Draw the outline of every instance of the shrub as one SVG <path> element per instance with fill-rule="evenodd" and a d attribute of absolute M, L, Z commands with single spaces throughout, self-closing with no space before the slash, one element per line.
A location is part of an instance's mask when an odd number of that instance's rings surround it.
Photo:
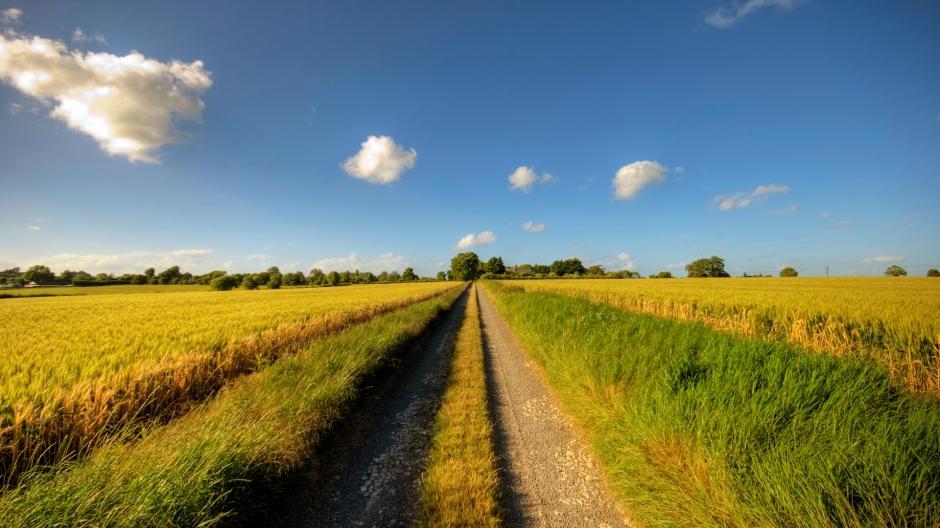
<path fill-rule="evenodd" d="M 210 283 L 210 288 L 213 290 L 220 290 L 218 291 L 230 290 L 238 286 L 239 284 L 238 280 L 235 276 L 225 275 L 214 278 Z"/>
<path fill-rule="evenodd" d="M 798 277 L 798 271 L 792 267 L 785 267 L 779 271 L 779 277 Z"/>

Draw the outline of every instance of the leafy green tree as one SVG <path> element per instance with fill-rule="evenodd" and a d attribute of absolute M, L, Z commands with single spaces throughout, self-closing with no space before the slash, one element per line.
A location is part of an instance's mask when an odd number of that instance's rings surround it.
<path fill-rule="evenodd" d="M 886 269 L 885 274 L 887 276 L 905 276 L 909 273 L 902 267 L 898 265 L 891 265 Z"/>
<path fill-rule="evenodd" d="M 785 267 L 779 271 L 779 277 L 797 277 L 798 273 L 796 269 L 792 267 Z"/>
<path fill-rule="evenodd" d="M 219 291 L 230 290 L 240 285 L 240 282 L 237 277 L 228 275 L 222 275 L 212 279 L 210 283 L 210 288 L 214 290 L 221 290 Z"/>
<path fill-rule="evenodd" d="M 417 277 L 412 267 L 406 267 L 402 274 L 402 280 L 408 282 L 416 281 Z"/>
<path fill-rule="evenodd" d="M 34 265 L 27 270 L 24 274 L 23 279 L 28 282 L 45 283 L 51 282 L 55 280 L 55 276 L 48 266 L 42 265 Z"/>
<path fill-rule="evenodd" d="M 272 274 L 266 286 L 270 289 L 277 289 L 281 288 L 282 283 L 281 274 Z"/>
<path fill-rule="evenodd" d="M 552 263 L 550 267 L 550 271 L 558 276 L 575 275 L 581 275 L 586 274 L 587 270 L 578 258 L 571 258 L 569 259 L 557 260 Z"/>
<path fill-rule="evenodd" d="M 670 271 L 662 271 L 656 274 L 650 275 L 650 278 L 656 278 L 663 279 L 674 278 Z"/>
<path fill-rule="evenodd" d="M 600 277 L 605 275 L 606 271 L 601 265 L 594 265 L 587 268 L 587 275 L 594 277 Z"/>
<path fill-rule="evenodd" d="M 323 271 L 317 268 L 310 269 L 308 276 L 308 283 L 312 285 L 322 285 L 326 283 L 326 276 Z"/>
<path fill-rule="evenodd" d="M 928 278 L 929 277 L 940 277 L 940 270 L 934 269 L 929 269 L 927 273 Z"/>
<path fill-rule="evenodd" d="M 725 262 L 721 257 L 713 256 L 712 257 L 699 259 L 687 265 L 686 269 L 690 278 L 714 277 L 731 277 L 725 269 Z"/>
<path fill-rule="evenodd" d="M 439 271 L 436 276 L 437 280 L 441 281 L 446 280 L 447 280 L 447 277 L 446 272 L 442 271 Z"/>
<path fill-rule="evenodd" d="M 161 272 L 156 276 L 156 279 L 159 284 L 175 284 L 178 282 L 181 275 L 179 266 L 172 266 Z"/>
<path fill-rule="evenodd" d="M 395 271 L 391 271 L 393 272 L 389 273 L 388 280 L 392 282 L 398 282 L 402 280 L 402 276 L 399 272 Z"/>
<path fill-rule="evenodd" d="M 245 275 L 241 282 L 241 288 L 247 290 L 254 290 L 258 288 L 258 283 L 252 275 Z"/>
<path fill-rule="evenodd" d="M 542 276 L 546 276 L 552 272 L 551 267 L 547 265 L 534 264 L 531 267 L 534 274 Z"/>
<path fill-rule="evenodd" d="M 483 267 L 483 271 L 490 274 L 501 275 L 505 274 L 506 270 L 504 263 L 502 258 L 494 256 L 489 259 Z"/>
<path fill-rule="evenodd" d="M 156 273 L 154 268 L 150 267 L 145 270 L 144 273 L 145 276 L 148 284 L 152 284 L 156 281 L 155 277 L 155 273 Z"/>
<path fill-rule="evenodd" d="M 377 279 L 380 282 L 388 282 L 389 280 L 389 274 L 387 271 L 383 271 L 378 274 Z"/>
<path fill-rule="evenodd" d="M 464 252 L 456 255 L 451 261 L 451 274 L 455 280 L 474 280 L 480 276 L 482 269 L 481 263 L 477 254 L 473 252 Z"/>

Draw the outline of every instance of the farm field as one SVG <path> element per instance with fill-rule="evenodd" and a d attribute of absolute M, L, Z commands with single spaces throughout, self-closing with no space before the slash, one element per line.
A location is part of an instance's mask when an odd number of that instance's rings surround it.
<path fill-rule="evenodd" d="M 915 391 L 940 396 L 940 281 L 928 278 L 756 278 L 644 280 L 507 280 L 504 284 L 521 287 L 527 291 L 543 291 L 581 297 L 636 312 L 684 320 L 699 321 L 712 328 L 750 337 L 786 341 L 837 355 L 871 358 L 886 366 L 894 381 Z"/>
<path fill-rule="evenodd" d="M 501 281 L 485 283 L 499 308 L 568 411 L 587 434 L 621 504 L 645 526 L 786 526 L 790 527 L 937 526 L 940 507 L 940 410 L 935 401 L 899 391 L 879 364 L 865 359 L 814 353 L 801 346 L 779 341 L 750 339 L 709 328 L 701 323 L 640 314 L 574 296 L 533 290 L 544 283 L 511 283 Z M 615 291 L 620 281 L 587 281 L 585 288 L 604 283 Z"/>
<path fill-rule="evenodd" d="M 325 288 L 219 292 L 200 292 L 24 298 L 0 300 L 0 356 L 0 442 L 3 448 L 1 461 L 6 479 L 33 463 L 39 451 L 50 461 L 58 460 L 97 442 L 103 431 L 114 431 L 127 422 L 177 414 L 185 409 L 187 402 L 210 395 L 232 377 L 252 370 L 347 325 L 431 297 L 454 287 L 454 283 L 416 283 Z"/>

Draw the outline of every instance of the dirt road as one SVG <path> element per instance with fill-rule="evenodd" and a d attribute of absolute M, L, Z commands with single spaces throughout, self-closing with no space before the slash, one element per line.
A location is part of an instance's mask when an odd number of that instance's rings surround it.
<path fill-rule="evenodd" d="M 495 423 L 497 451 L 503 467 L 504 517 L 506 526 L 521 527 L 614 527 L 629 526 L 628 522 L 615 506 L 602 480 L 598 468 L 539 374 L 482 288 L 478 288 L 483 327 L 487 372 L 493 417 Z"/>

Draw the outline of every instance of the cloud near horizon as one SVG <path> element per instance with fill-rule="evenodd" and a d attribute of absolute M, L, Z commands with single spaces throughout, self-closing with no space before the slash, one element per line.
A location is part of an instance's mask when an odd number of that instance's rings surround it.
<path fill-rule="evenodd" d="M 523 230 L 533 233 L 543 232 L 545 228 L 545 223 L 536 223 L 530 219 L 522 225 Z"/>
<path fill-rule="evenodd" d="M 387 185 L 399 180 L 403 172 L 414 167 L 417 156 L 415 149 L 407 149 L 397 144 L 391 136 L 370 136 L 361 144 L 360 150 L 354 155 L 345 160 L 342 167 L 348 175 L 374 184 Z"/>
<path fill-rule="evenodd" d="M 134 162 L 158 163 L 157 150 L 166 145 L 181 142 L 185 135 L 177 129 L 180 121 L 199 122 L 205 105 L 201 97 L 212 85 L 211 74 L 200 59 L 189 63 L 176 60 L 162 62 L 135 51 L 123 56 L 106 53 L 71 50 L 61 41 L 35 36 L 21 35 L 11 31 L 0 35 L 0 81 L 9 84 L 25 95 L 52 109 L 49 116 L 63 121 L 68 127 L 93 137 L 102 150 L 111 156 L 123 156 Z"/>
<path fill-rule="evenodd" d="M 665 181 L 667 169 L 657 161 L 637 161 L 623 166 L 616 172 L 612 181 L 615 199 L 622 200 L 632 199 L 644 188 L 652 184 Z"/>
<path fill-rule="evenodd" d="M 353 252 L 343 257 L 339 257 L 322 259 L 315 262 L 310 267 L 320 269 L 326 272 L 333 271 L 352 271 L 357 270 L 378 273 L 385 271 L 401 271 L 409 265 L 408 260 L 404 257 L 390 252 L 381 254 L 373 258 L 362 259 L 357 253 Z"/>
<path fill-rule="evenodd" d="M 493 232 L 489 230 L 486 230 L 478 234 L 470 233 L 461 238 L 455 246 L 456 249 L 466 249 L 479 246 L 491 244 L 495 242 L 496 238 Z"/>
<path fill-rule="evenodd" d="M 736 2 L 733 4 L 715 8 L 704 18 L 704 23 L 718 29 L 728 29 L 738 24 L 755 12 L 768 8 L 775 7 L 782 10 L 788 11 L 794 9 L 804 2 L 804 0 L 748 0 L 743 2 Z"/>
<path fill-rule="evenodd" d="M 903 256 L 880 255 L 871 257 L 865 259 L 865 262 L 870 263 L 895 263 L 903 261 Z"/>
<path fill-rule="evenodd" d="M 769 184 L 767 185 L 760 185 L 751 192 L 741 192 L 730 195 L 721 195 L 716 197 L 711 201 L 717 206 L 720 211 L 725 212 L 735 209 L 739 209 L 763 203 L 768 196 L 775 194 L 785 194 L 789 193 L 791 189 L 787 186 L 775 184 Z"/>
<path fill-rule="evenodd" d="M 210 249 L 180 249 L 168 251 L 136 251 L 118 254 L 85 254 L 63 253 L 39 259 L 28 264 L 26 267 L 40 264 L 48 266 L 55 272 L 60 272 L 67 269 L 75 271 L 83 270 L 92 273 L 142 273 L 146 268 L 155 267 L 158 271 L 176 265 L 180 266 L 185 271 L 192 271 L 192 267 L 206 264 L 205 258 L 213 255 L 214 251 Z"/>

